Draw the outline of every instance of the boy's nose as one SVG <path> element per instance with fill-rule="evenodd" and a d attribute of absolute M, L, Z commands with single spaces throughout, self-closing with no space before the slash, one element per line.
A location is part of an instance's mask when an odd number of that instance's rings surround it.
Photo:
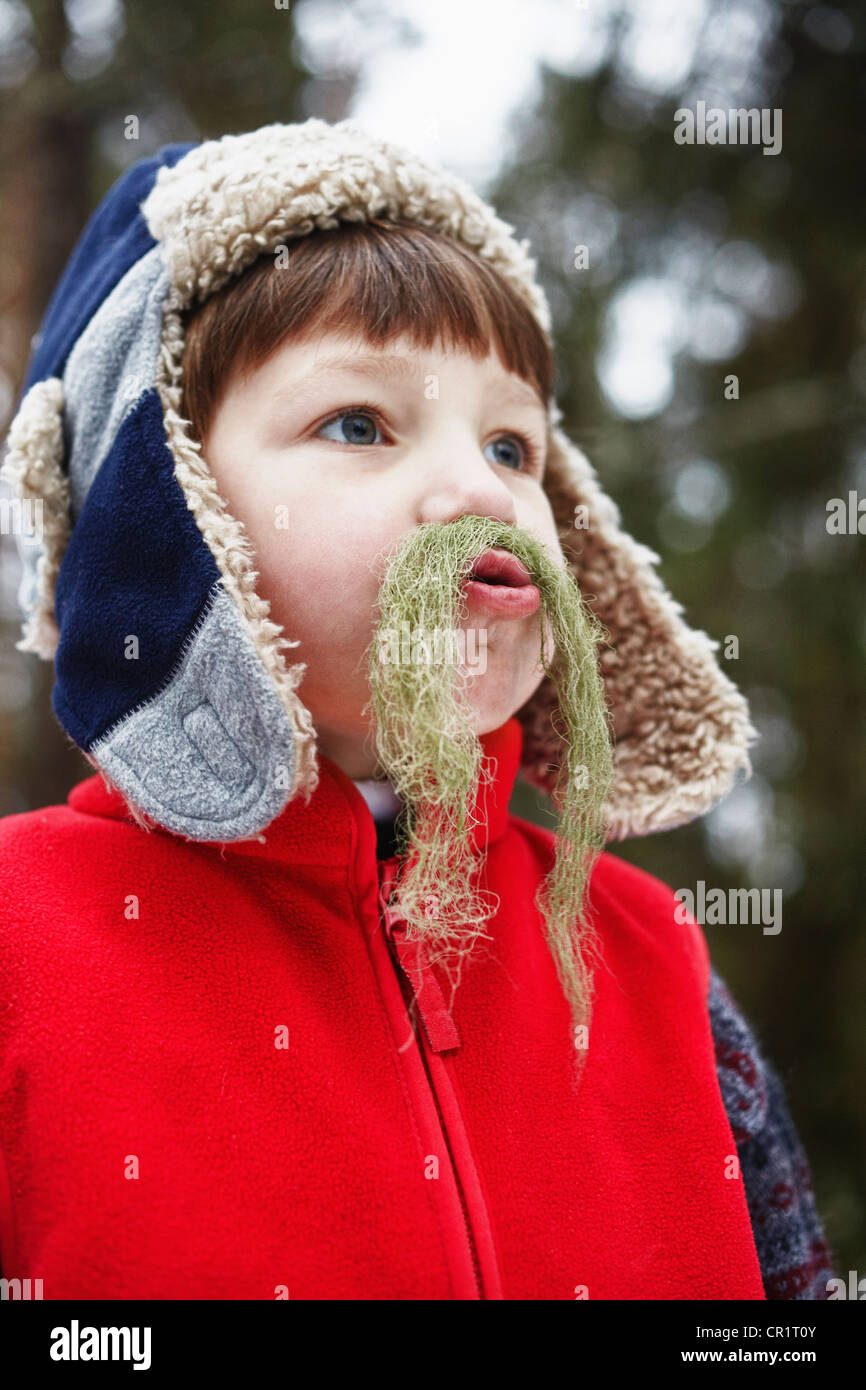
<path fill-rule="evenodd" d="M 480 453 L 473 459 L 471 450 L 461 450 L 450 455 L 449 462 L 436 470 L 423 487 L 418 507 L 418 522 L 448 523 L 463 515 L 478 515 L 516 525 L 517 517 L 515 498 L 506 481 Z"/>

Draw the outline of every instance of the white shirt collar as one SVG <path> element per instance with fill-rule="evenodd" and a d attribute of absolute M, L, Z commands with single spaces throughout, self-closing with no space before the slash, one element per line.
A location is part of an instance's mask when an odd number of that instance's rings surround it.
<path fill-rule="evenodd" d="M 375 821 L 393 819 L 402 807 L 402 800 L 395 792 L 390 781 L 373 779 L 357 780 L 353 779 L 356 787 L 365 800 Z"/>

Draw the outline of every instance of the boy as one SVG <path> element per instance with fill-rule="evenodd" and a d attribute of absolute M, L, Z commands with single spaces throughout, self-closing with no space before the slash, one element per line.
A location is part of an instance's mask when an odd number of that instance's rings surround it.
<path fill-rule="evenodd" d="M 56 806 L 0 824 L 4 884 L 0 955 L 0 1261 L 5 1276 L 43 1279 L 45 1298 L 676 1299 L 824 1298 L 831 1268 L 804 1161 L 778 1082 L 710 964 L 705 939 L 666 886 L 600 850 L 605 839 L 667 828 L 705 812 L 748 764 L 749 713 L 701 634 L 690 631 L 582 457 L 557 426 L 548 309 L 525 246 L 465 184 L 347 123 L 309 121 L 165 150 L 128 170 L 92 216 L 49 307 L 10 437 L 6 474 L 44 504 L 41 555 L 24 547 L 25 649 L 55 660 L 54 712 L 97 771 Z M 561 818 L 556 836 L 508 814 L 517 772 L 551 794 Z"/>

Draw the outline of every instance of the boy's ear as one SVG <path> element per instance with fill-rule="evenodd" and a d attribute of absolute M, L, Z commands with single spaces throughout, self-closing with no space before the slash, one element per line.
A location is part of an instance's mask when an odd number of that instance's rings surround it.
<path fill-rule="evenodd" d="M 615 777 L 608 803 L 611 839 L 666 830 L 705 813 L 730 790 L 738 773 L 751 773 L 748 749 L 757 736 L 750 720 L 747 701 L 718 666 L 715 655 L 720 644 L 682 622 L 682 608 L 668 593 L 654 568 L 660 557 L 622 530 L 618 508 L 602 489 L 589 461 L 558 425 L 559 410 L 551 410 L 548 457 L 544 485 L 558 529 L 560 544 L 583 596 L 609 635 L 599 654 L 615 741 Z M 556 691 L 548 676 L 517 715 L 524 729 L 523 776 L 549 795 L 557 782 L 560 741 L 551 719 L 557 708 Z"/>

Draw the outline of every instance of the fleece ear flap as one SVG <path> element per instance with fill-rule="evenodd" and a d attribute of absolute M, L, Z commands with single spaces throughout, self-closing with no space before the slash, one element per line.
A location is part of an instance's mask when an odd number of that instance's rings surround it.
<path fill-rule="evenodd" d="M 681 621 L 682 607 L 671 598 L 654 569 L 660 557 L 622 531 L 618 509 L 601 488 L 589 461 L 556 424 L 558 409 L 552 417 L 545 487 L 559 531 L 560 544 L 586 601 L 608 633 L 608 644 L 600 648 L 600 663 L 615 740 L 614 781 L 608 801 L 609 837 L 614 839 L 666 830 L 705 813 L 730 789 L 738 772 L 752 772 L 747 749 L 757 736 L 749 718 L 747 701 L 719 668 L 714 654 L 719 644 Z M 518 715 L 524 730 L 523 773 L 527 781 L 549 794 L 553 791 L 560 760 L 560 742 L 550 718 L 556 709 L 556 694 L 548 677 Z"/>
<path fill-rule="evenodd" d="M 7 434 L 7 454 L 0 475 L 14 487 L 13 515 L 21 519 L 13 529 L 24 569 L 17 599 L 26 616 L 17 650 L 34 653 L 46 660 L 53 660 L 60 639 L 55 614 L 55 588 L 58 571 L 71 531 L 69 482 L 62 466 L 64 454 L 63 417 L 63 384 L 54 376 L 34 384 L 23 399 Z"/>

